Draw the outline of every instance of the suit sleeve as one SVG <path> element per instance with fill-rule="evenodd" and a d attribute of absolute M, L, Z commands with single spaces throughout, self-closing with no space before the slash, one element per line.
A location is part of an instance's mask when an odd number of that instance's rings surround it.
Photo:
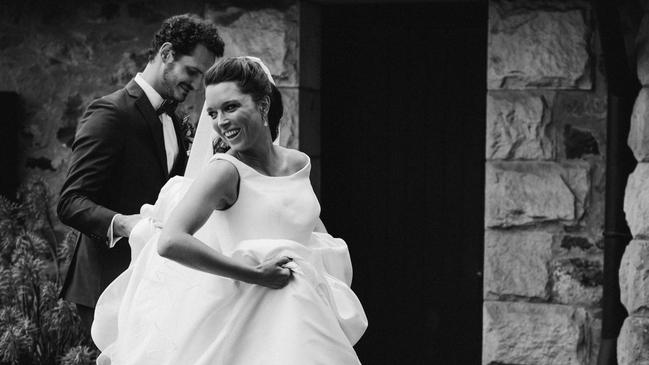
<path fill-rule="evenodd" d="M 123 133 L 120 128 L 123 123 L 115 106 L 100 98 L 91 104 L 85 114 L 73 144 L 70 165 L 67 177 L 63 185 L 57 209 L 59 217 L 62 222 L 99 241 L 106 242 L 108 229 L 116 212 L 99 204 L 115 166 L 119 163 L 124 147 Z"/>

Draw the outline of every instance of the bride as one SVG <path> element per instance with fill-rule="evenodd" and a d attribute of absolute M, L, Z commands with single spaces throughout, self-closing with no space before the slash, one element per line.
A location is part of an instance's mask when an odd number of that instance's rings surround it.
<path fill-rule="evenodd" d="M 206 94 L 205 109 L 199 125 L 185 177 L 174 177 L 163 187 L 155 204 L 142 206 L 143 219 L 131 232 L 132 258 L 130 267 L 111 284 L 99 298 L 92 330 L 92 338 L 102 352 L 97 361 L 101 365 L 107 364 L 284 365 L 343 365 L 360 363 L 353 347 L 367 327 L 367 319 L 360 303 L 351 289 L 351 264 L 346 243 L 325 233 L 313 232 L 321 209 L 309 182 L 310 158 L 301 152 L 274 145 L 281 111 L 281 100 L 273 101 L 279 94 L 265 65 L 255 57 L 224 58 L 205 74 Z M 212 152 L 213 130 L 232 148 L 227 154 Z"/>

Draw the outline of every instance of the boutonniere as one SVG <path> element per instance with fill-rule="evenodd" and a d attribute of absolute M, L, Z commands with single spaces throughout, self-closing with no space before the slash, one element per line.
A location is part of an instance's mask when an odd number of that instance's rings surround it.
<path fill-rule="evenodd" d="M 185 146 L 187 155 L 189 155 L 195 134 L 196 130 L 194 123 L 192 123 L 191 116 L 190 114 L 185 114 L 184 116 L 180 116 L 180 129 L 182 134 L 182 138 Z"/>

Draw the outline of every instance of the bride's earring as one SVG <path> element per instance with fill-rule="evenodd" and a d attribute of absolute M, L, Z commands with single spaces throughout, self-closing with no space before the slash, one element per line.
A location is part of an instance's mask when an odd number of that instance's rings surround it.
<path fill-rule="evenodd" d="M 262 103 L 260 106 L 260 111 L 262 119 L 264 123 L 264 126 L 268 127 L 268 117 L 269 107 L 268 103 Z"/>
<path fill-rule="evenodd" d="M 262 107 L 260 111 L 261 116 L 264 126 L 268 126 L 268 112 L 266 108 Z"/>

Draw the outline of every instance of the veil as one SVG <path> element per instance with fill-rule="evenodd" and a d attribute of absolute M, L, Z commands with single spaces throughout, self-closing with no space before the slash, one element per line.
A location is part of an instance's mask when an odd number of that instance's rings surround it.
<path fill-rule="evenodd" d="M 204 102 L 195 135 L 189 155 L 189 159 L 187 165 L 184 176 L 195 179 L 207 164 L 213 155 L 213 142 L 217 135 L 216 131 L 213 128 L 211 118 L 206 111 L 205 103 Z M 268 77 L 270 82 L 274 85 L 276 85 L 268 68 L 259 58 L 250 56 L 241 56 L 258 63 Z M 279 132 L 273 143 L 279 146 L 280 134 Z"/>
<path fill-rule="evenodd" d="M 206 111 L 205 102 L 203 106 L 193 142 L 190 150 L 189 157 L 184 176 L 193 179 L 197 177 L 201 171 L 213 155 L 213 147 L 212 142 L 217 135 L 216 131 L 212 127 L 211 119 Z"/>

